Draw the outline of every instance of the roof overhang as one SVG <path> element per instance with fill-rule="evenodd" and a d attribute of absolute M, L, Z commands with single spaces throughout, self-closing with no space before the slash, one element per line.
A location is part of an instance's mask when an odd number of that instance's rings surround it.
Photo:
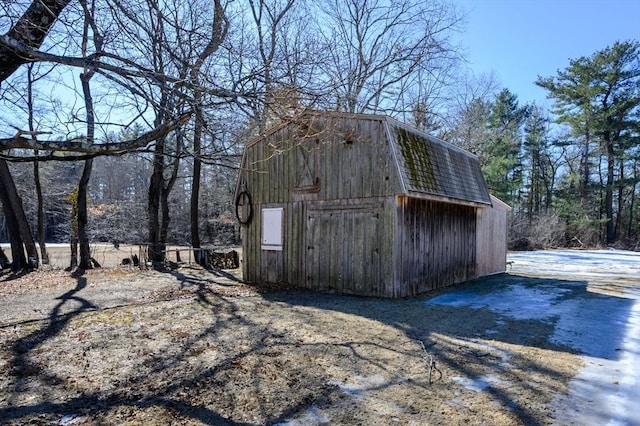
<path fill-rule="evenodd" d="M 444 196 L 425 193 L 414 191 L 407 191 L 407 193 L 395 195 L 398 197 L 403 197 L 420 199 L 460 205 L 475 207 L 479 207 L 483 208 L 492 206 L 492 204 L 480 201 L 473 201 L 451 197 Z"/>

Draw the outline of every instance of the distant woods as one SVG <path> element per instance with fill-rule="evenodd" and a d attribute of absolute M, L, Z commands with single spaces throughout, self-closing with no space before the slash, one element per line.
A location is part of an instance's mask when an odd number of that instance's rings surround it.
<path fill-rule="evenodd" d="M 457 32 L 464 30 L 464 12 L 445 2 L 361 2 L 288 0 L 237 2 L 195 0 L 130 2 L 121 0 L 27 1 L 3 2 L 0 22 L 0 181 L 3 189 L 0 240 L 10 242 L 14 269 L 31 268 L 46 262 L 46 242 L 77 242 L 76 268 L 91 268 L 90 242 L 149 243 L 152 259 L 161 262 L 166 244 L 217 245 L 238 244 L 238 226 L 235 219 L 234 190 L 241 150 L 248 139 L 307 109 L 388 114 L 479 155 L 490 191 L 512 206 L 510 239 L 514 248 L 611 245 L 638 247 L 640 229 L 638 199 L 639 80 L 638 42 L 622 41 L 584 58 L 575 58 L 554 76 L 541 76 L 537 81 L 555 103 L 553 111 L 519 103 L 516 95 L 488 76 L 472 76 L 463 68 L 463 53 L 453 40 Z"/>
<path fill-rule="evenodd" d="M 558 71 L 557 76 L 541 77 L 535 83 L 547 90 L 550 98 L 554 100 L 554 112 L 555 122 L 562 125 L 564 130 L 554 142 L 557 149 L 566 154 L 564 159 L 563 178 L 558 187 L 558 199 L 553 207 L 564 219 L 575 241 L 582 237 L 583 243 L 619 244 L 638 247 L 640 220 L 637 198 L 640 173 L 640 43 L 636 41 L 619 42 L 596 52 L 592 56 L 573 59 L 565 69 Z"/>
<path fill-rule="evenodd" d="M 513 207 L 510 223 L 510 249 L 612 246 L 640 250 L 640 210 L 638 203 L 640 172 L 640 44 L 636 41 L 620 41 L 588 56 L 573 59 L 554 76 L 540 76 L 535 83 L 546 90 L 554 108 L 548 112 L 537 105 L 521 105 L 515 94 L 506 89 L 467 97 L 453 115 L 453 127 L 443 129 L 445 139 L 476 153 L 480 158 L 487 184 L 491 192 Z"/>

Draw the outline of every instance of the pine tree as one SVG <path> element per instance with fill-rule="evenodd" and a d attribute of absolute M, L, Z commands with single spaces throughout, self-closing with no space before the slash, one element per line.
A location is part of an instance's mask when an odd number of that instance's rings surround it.
<path fill-rule="evenodd" d="M 583 178 L 581 189 L 583 199 L 587 200 L 592 172 L 589 167 L 595 156 L 604 156 L 606 165 L 604 176 L 600 176 L 598 181 L 602 182 L 597 188 L 598 192 L 590 197 L 598 196 L 603 207 L 600 212 L 605 224 L 604 242 L 611 243 L 617 239 L 617 226 L 624 205 L 625 163 L 630 153 L 638 147 L 638 131 L 640 120 L 640 43 L 636 41 L 618 42 L 588 57 L 582 57 L 571 61 L 567 68 L 559 71 L 556 77 L 539 78 L 535 83 L 549 91 L 548 96 L 555 100 L 555 111 L 558 116 L 557 121 L 569 125 L 573 130 L 576 140 L 583 148 L 582 174 Z M 592 144 L 597 144 L 598 150 L 593 149 Z"/>
<path fill-rule="evenodd" d="M 484 144 L 481 151 L 481 156 L 483 160 L 483 171 L 488 187 L 492 193 L 506 202 L 511 204 L 518 201 L 519 191 L 523 180 L 521 155 L 522 137 L 521 129 L 528 112 L 528 108 L 519 106 L 517 96 L 504 88 L 498 95 L 492 106 L 488 124 L 489 138 Z"/>

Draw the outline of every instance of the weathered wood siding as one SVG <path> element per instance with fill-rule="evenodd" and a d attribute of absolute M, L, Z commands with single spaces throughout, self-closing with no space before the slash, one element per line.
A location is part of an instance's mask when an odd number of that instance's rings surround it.
<path fill-rule="evenodd" d="M 250 144 L 245 150 L 241 183 L 246 182 L 255 204 L 279 204 L 302 200 L 333 200 L 366 198 L 392 195 L 401 191 L 397 169 L 386 137 L 384 123 L 378 119 L 349 119 L 331 117 L 324 119 L 315 119 L 309 128 L 292 124 Z"/>
<path fill-rule="evenodd" d="M 245 148 L 237 190 L 247 190 L 252 197 L 253 219 L 242 227 L 244 252 L 243 273 L 247 282 L 286 282 L 308 289 L 369 296 L 400 297 L 412 296 L 495 272 L 498 267 L 504 268 L 504 255 L 495 251 L 507 227 L 499 217 L 489 217 L 479 205 L 484 204 L 484 199 L 469 196 L 458 198 L 443 190 L 448 185 L 461 185 L 456 179 L 446 180 L 460 162 L 450 158 L 444 162 L 449 174 L 437 174 L 442 184 L 431 190 L 409 190 L 400 165 L 409 155 L 388 141 L 393 135 L 379 116 L 316 115 L 302 122 L 288 124 L 267 133 L 265 137 L 250 142 Z M 283 208 L 282 250 L 266 250 L 263 246 L 263 208 Z M 428 153 L 418 158 L 425 161 Z"/>
<path fill-rule="evenodd" d="M 481 276 L 504 272 L 506 268 L 507 242 L 507 219 L 509 207 L 504 203 L 498 199 L 492 196 L 493 207 L 478 208 L 477 217 L 477 237 L 476 241 L 477 263 L 477 273 Z"/>
<path fill-rule="evenodd" d="M 397 199 L 397 211 L 394 249 L 396 297 L 411 296 L 469 280 L 477 277 L 476 268 L 476 250 L 475 207 L 451 204 L 400 196 Z"/>
<path fill-rule="evenodd" d="M 392 152 L 386 138 L 384 123 L 378 119 L 346 119 L 339 116 L 315 120 L 310 126 L 294 125 L 284 127 L 246 147 L 239 184 L 251 194 L 254 213 L 252 222 L 243 227 L 244 260 L 243 265 L 244 279 L 250 282 L 287 282 L 308 288 L 358 294 L 391 295 L 392 289 L 391 243 L 393 228 L 392 211 L 388 200 L 402 190 Z M 266 207 L 282 207 L 284 211 L 283 251 L 262 250 L 262 210 Z M 370 261 L 379 267 L 364 263 Z"/>
<path fill-rule="evenodd" d="M 307 218 L 306 274 L 304 288 L 342 293 L 375 296 L 393 297 L 393 266 L 391 249 L 393 241 L 393 212 L 390 198 L 372 199 L 359 203 L 348 200 L 338 203 L 314 203 L 309 206 Z"/>

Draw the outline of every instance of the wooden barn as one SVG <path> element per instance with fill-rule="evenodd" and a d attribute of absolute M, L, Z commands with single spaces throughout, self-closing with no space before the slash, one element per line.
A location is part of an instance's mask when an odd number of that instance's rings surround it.
<path fill-rule="evenodd" d="M 242 227 L 244 280 L 253 283 L 287 283 L 307 289 L 368 296 L 399 297 L 411 296 L 494 273 L 504 272 L 506 265 L 506 225 L 508 206 L 489 195 L 476 157 L 459 148 L 421 132 L 386 116 L 336 113 L 308 113 L 272 129 L 247 143 L 243 155 L 236 195 L 236 212 Z"/>

